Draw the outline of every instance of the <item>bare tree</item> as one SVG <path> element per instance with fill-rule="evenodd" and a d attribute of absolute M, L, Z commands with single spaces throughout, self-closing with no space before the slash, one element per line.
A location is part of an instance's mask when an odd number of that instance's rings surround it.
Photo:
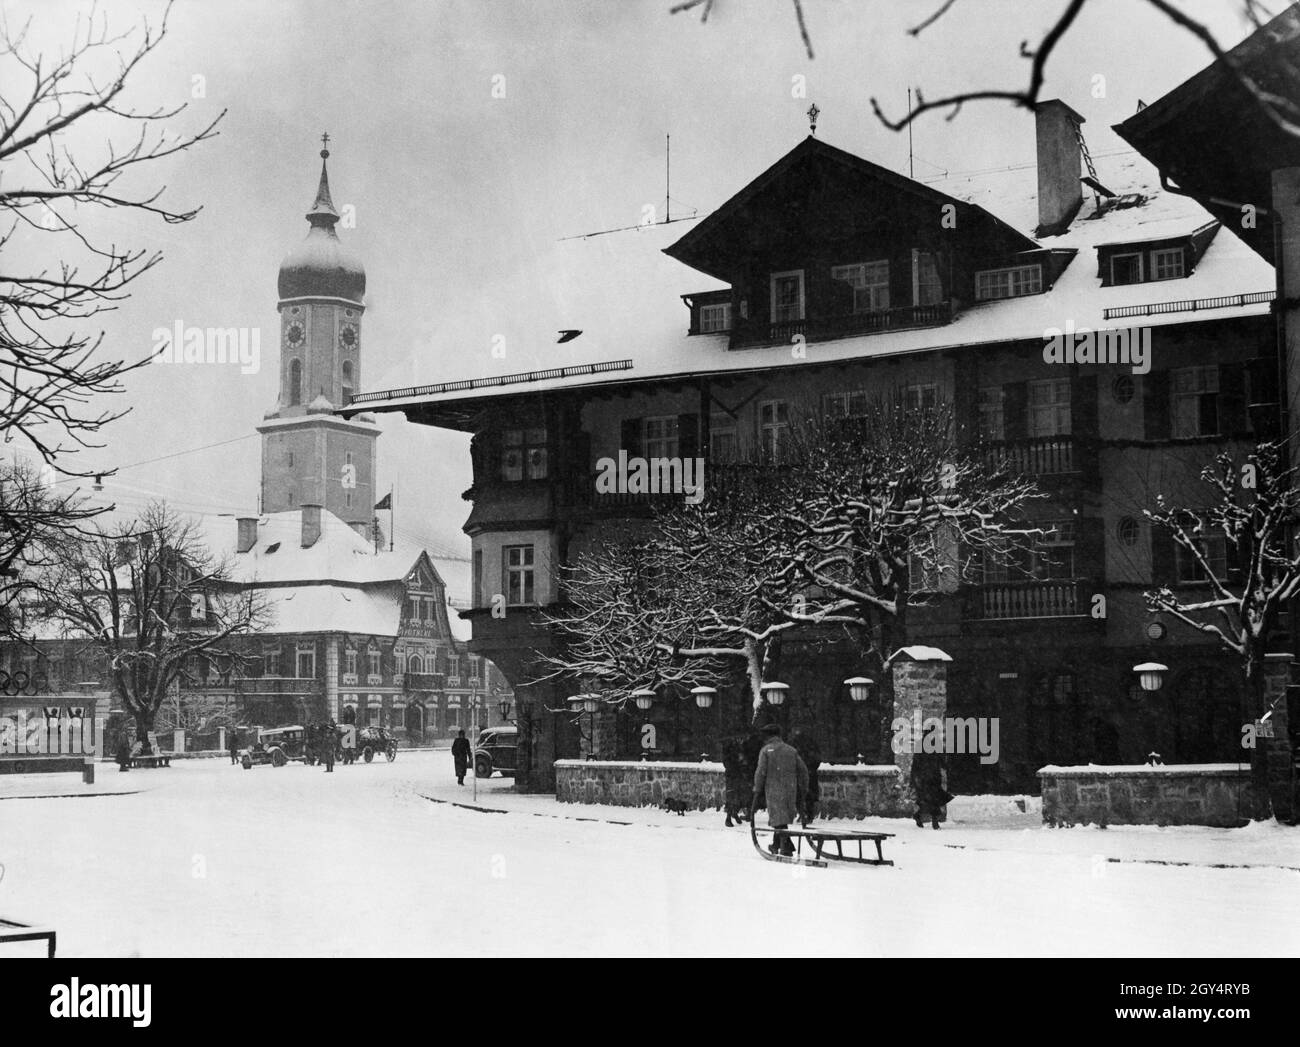
<path fill-rule="evenodd" d="M 701 676 L 742 668 L 758 716 L 762 710 L 761 686 L 777 669 L 783 639 L 826 633 L 825 626 L 848 627 L 882 672 L 906 637 L 908 608 L 952 593 L 985 557 L 1005 561 L 1042 531 L 1016 522 L 1037 490 L 1031 481 L 998 473 L 977 454 L 958 448 L 947 407 L 911 411 L 899 402 L 881 400 L 869 405 L 862 417 L 802 425 L 776 458 L 711 465 L 707 497 L 699 506 L 682 505 L 656 517 L 645 532 L 577 558 L 565 587 L 570 606 L 547 619 L 563 639 L 562 651 L 547 660 L 553 674 L 612 682 L 620 701 L 631 688 L 663 680 L 705 682 Z M 915 570 L 936 583 L 918 590 L 911 582 Z"/>
<path fill-rule="evenodd" d="M 134 717 L 139 739 L 146 738 L 168 693 L 199 657 L 221 657 L 237 665 L 243 657 L 240 640 L 269 626 L 271 614 L 265 592 L 236 584 L 228 563 L 213 556 L 203 544 L 198 527 L 158 502 L 148 507 L 137 520 L 107 528 L 96 528 L 92 536 L 70 544 L 53 565 L 41 573 L 37 583 L 43 614 L 51 625 L 72 636 L 83 636 L 108 665 L 110 687 L 118 701 Z"/>
<path fill-rule="evenodd" d="M 1037 107 L 1050 58 L 1069 33 L 1089 0 L 1069 0 L 1033 46 L 1027 38 L 1021 42 L 1018 57 L 1029 63 L 1028 77 L 1024 88 L 979 88 L 927 99 L 919 86 L 915 87 L 915 103 L 907 114 L 894 120 L 887 116 L 877 97 L 869 99 L 876 117 L 888 128 L 898 132 L 925 113 L 934 110 L 946 111 L 948 121 L 954 118 L 969 101 L 1003 101 L 1032 110 Z M 1221 61 L 1268 119 L 1284 134 L 1300 137 L 1300 108 L 1295 99 L 1277 91 L 1250 74 L 1203 22 L 1187 14 L 1172 0 L 1141 0 L 1202 43 L 1214 58 Z M 914 38 L 953 12 L 959 0 L 936 0 L 936 5 L 928 15 L 906 31 Z M 1257 30 L 1275 16 L 1261 0 L 1238 0 L 1238 10 Z M 701 22 L 707 22 L 714 0 L 684 0 L 669 7 L 670 14 L 701 8 Z M 809 60 L 815 57 L 800 0 L 794 0 L 799 31 Z M 1289 65 L 1279 72 L 1279 82 L 1294 82 L 1300 70 Z M 975 9 L 975 4 L 966 4 L 966 9 Z"/>
<path fill-rule="evenodd" d="M 1264 716 L 1263 672 L 1269 641 L 1278 628 L 1279 616 L 1300 591 L 1300 549 L 1289 538 L 1300 508 L 1300 492 L 1295 485 L 1297 470 L 1288 463 L 1287 441 L 1262 441 L 1238 462 L 1228 453 L 1221 454 L 1199 474 L 1208 491 L 1207 505 L 1201 509 L 1171 506 L 1163 495 L 1156 497 L 1156 510 L 1144 510 L 1144 515 L 1173 540 L 1203 587 L 1195 594 L 1163 586 L 1145 593 L 1150 609 L 1166 613 L 1213 639 L 1239 659 L 1257 717 Z M 1225 556 L 1221 561 L 1214 553 L 1221 542 Z"/>
<path fill-rule="evenodd" d="M 39 54 L 29 45 L 30 21 L 17 29 L 0 17 L 0 172 L 0 211 L 7 220 L 0 233 L 0 355 L 0 429 L 6 442 L 21 435 L 42 459 L 66 475 L 87 476 L 67 464 L 66 454 L 96 444 L 100 429 L 126 412 L 106 409 L 98 398 L 122 391 L 121 376 L 150 360 L 147 354 L 134 361 L 101 357 L 104 331 L 94 331 L 95 318 L 129 296 L 131 284 L 162 261 L 162 252 L 122 245 L 117 239 L 93 231 L 96 213 L 123 212 L 152 216 L 171 224 L 190 222 L 200 209 L 175 209 L 160 202 L 165 189 L 146 184 L 152 166 L 214 136 L 223 112 L 196 133 L 175 134 L 170 125 L 188 103 L 138 110 L 125 99 L 129 80 L 165 38 L 170 5 L 158 24 L 114 35 L 96 10 L 77 16 L 67 49 L 56 55 Z M 97 156 L 74 156 L 65 143 L 68 131 L 86 129 L 105 144 Z M 29 264 L 18 263 L 19 247 Z"/>
<path fill-rule="evenodd" d="M 74 490 L 57 487 L 52 469 L 16 459 L 0 463 L 0 635 L 20 637 L 26 632 L 24 601 L 32 576 L 51 567 L 65 549 L 70 535 L 84 534 L 87 523 L 102 510 L 91 505 Z"/>

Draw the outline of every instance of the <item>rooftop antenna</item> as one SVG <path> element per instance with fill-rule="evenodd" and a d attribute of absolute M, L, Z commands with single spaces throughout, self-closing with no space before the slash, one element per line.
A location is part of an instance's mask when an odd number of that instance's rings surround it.
<path fill-rule="evenodd" d="M 665 187 L 665 218 L 660 221 L 644 221 L 634 225 L 600 230 L 558 238 L 561 242 L 574 239 L 584 239 L 616 232 L 637 230 L 651 226 L 659 226 L 679 222 L 696 220 L 699 216 L 698 208 L 692 208 L 691 213 L 683 217 L 671 218 L 671 136 L 666 134 Z"/>

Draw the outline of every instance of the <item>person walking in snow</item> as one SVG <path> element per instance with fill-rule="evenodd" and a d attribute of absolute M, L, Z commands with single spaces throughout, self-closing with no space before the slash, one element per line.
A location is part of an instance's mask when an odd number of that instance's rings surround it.
<path fill-rule="evenodd" d="M 726 828 L 746 821 L 744 812 L 754 769 L 747 768 L 742 751 L 740 738 L 728 738 L 722 743 L 721 750 L 724 768 Z"/>
<path fill-rule="evenodd" d="M 469 765 L 471 753 L 470 745 L 465 736 L 465 732 L 462 728 L 458 733 L 458 737 L 453 741 L 452 753 L 458 785 L 463 785 L 463 781 Z"/>
<path fill-rule="evenodd" d="M 792 735 L 791 743 L 805 763 L 808 771 L 808 785 L 803 805 L 800 810 L 801 825 L 806 828 L 817 817 L 820 794 L 818 769 L 822 761 L 819 747 L 809 731 L 797 731 Z"/>
<path fill-rule="evenodd" d="M 917 827 L 923 827 L 925 819 L 929 817 L 933 829 L 938 830 L 940 821 L 946 818 L 945 805 L 953 798 L 944 785 L 946 761 L 942 752 L 921 751 L 919 745 L 914 753 L 909 780 L 916 797 L 917 809 L 915 816 Z"/>
<path fill-rule="evenodd" d="M 238 739 L 237 732 L 231 728 L 229 738 L 229 745 L 228 745 L 231 765 L 238 764 Z"/>
<path fill-rule="evenodd" d="M 318 736 L 318 745 L 321 759 L 325 766 L 325 772 L 333 773 L 336 756 L 337 736 L 337 725 L 331 720 L 327 725 L 320 728 Z"/>
<path fill-rule="evenodd" d="M 798 817 L 809 784 L 807 767 L 796 750 L 781 739 L 781 727 L 776 724 L 768 724 L 761 730 L 768 739 L 759 753 L 753 785 L 753 805 L 757 808 L 761 797 L 765 795 L 769 825 L 775 830 L 773 843 L 768 848 L 773 853 L 791 857 L 795 852 L 790 836 L 782 832 Z"/>

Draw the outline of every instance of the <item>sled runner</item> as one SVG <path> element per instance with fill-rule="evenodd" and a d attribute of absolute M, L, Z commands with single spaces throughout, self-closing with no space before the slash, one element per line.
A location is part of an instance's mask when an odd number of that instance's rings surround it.
<path fill-rule="evenodd" d="M 884 839 L 892 838 L 895 834 L 839 829 L 810 827 L 806 828 L 792 827 L 782 831 L 791 841 L 796 850 L 795 856 L 787 856 L 774 853 L 768 848 L 775 840 L 775 830 L 769 827 L 761 828 L 756 825 L 756 811 L 751 816 L 751 838 L 758 853 L 766 860 L 823 867 L 831 860 L 873 865 L 893 865 L 892 860 L 883 859 L 882 844 Z M 872 858 L 863 851 L 864 840 L 875 844 L 876 857 Z M 857 843 L 857 854 L 844 854 L 845 841 Z M 804 858 L 802 851 L 805 839 L 813 855 Z M 835 854 L 829 853 L 826 849 L 832 842 L 835 846 Z M 760 841 L 760 833 L 767 837 L 766 843 Z"/>

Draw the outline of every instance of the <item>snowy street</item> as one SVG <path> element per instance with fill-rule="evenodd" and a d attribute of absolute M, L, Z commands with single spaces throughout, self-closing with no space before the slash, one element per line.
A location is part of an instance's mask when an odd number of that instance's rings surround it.
<path fill-rule="evenodd" d="M 452 805 L 473 803 L 471 782 L 458 789 L 447 752 L 402 752 L 396 762 L 339 767 L 333 775 L 299 764 L 243 770 L 223 760 L 183 760 L 168 770 L 120 772 L 102 763 L 93 787 L 68 774 L 0 777 L 0 916 L 55 927 L 61 956 L 757 955 L 772 952 L 775 926 L 797 937 L 785 947 L 807 956 L 936 955 L 1157 955 L 1292 956 L 1300 954 L 1300 852 L 1295 831 L 1261 823 L 1241 830 L 1129 827 L 1054 830 L 1042 827 L 1032 799 L 1023 814 L 1008 797 L 960 798 L 939 833 L 904 821 L 875 819 L 860 824 L 898 834 L 884 852 L 897 866 L 806 868 L 764 862 L 753 852 L 747 828 L 724 829 L 722 813 L 563 805 L 550 797 L 515 795 L 510 778 L 479 782 L 478 811 Z M 54 791 L 87 798 L 33 798 Z"/>

